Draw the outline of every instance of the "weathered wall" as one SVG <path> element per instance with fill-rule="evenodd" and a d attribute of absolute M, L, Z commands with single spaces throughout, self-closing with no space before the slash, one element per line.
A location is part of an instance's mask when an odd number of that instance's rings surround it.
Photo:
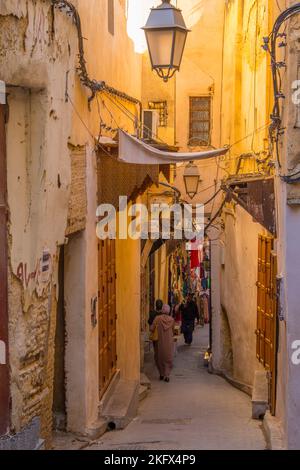
<path fill-rule="evenodd" d="M 223 243 L 224 256 L 222 262 L 220 280 L 221 290 L 220 299 L 222 315 L 220 311 L 221 321 L 223 316 L 227 317 L 230 332 L 233 358 L 233 378 L 248 385 L 253 386 L 254 372 L 261 367 L 256 358 L 256 337 L 255 333 L 257 317 L 257 289 L 256 285 L 258 269 L 258 235 L 267 233 L 262 226 L 254 222 L 251 216 L 239 206 L 233 207 L 228 206 L 224 212 L 225 229 Z M 214 348 L 222 347 L 228 333 L 224 323 L 220 325 L 221 331 L 221 342 L 214 342 Z M 219 364 L 222 368 L 225 358 L 221 356 Z"/>
<path fill-rule="evenodd" d="M 78 233 L 69 238 L 69 242 L 65 247 L 65 280 L 64 284 L 65 296 L 66 334 L 66 344 L 65 367 L 67 380 L 66 387 L 66 399 L 67 429 L 74 432 L 84 429 L 86 421 L 86 416 L 87 412 L 86 408 L 85 389 L 86 373 L 85 340 L 86 331 L 83 326 L 85 323 L 85 278 L 86 267 L 85 252 L 85 242 L 83 233 Z"/>
<path fill-rule="evenodd" d="M 255 157 L 264 158 L 268 149 L 268 130 L 269 116 L 271 112 L 271 87 L 269 61 L 269 55 L 262 49 L 263 37 L 268 36 L 272 22 L 272 3 L 267 0 L 231 0 L 226 3 L 224 41 L 223 49 L 224 53 L 224 69 L 222 90 L 223 100 L 221 118 L 221 141 L 232 146 L 228 155 L 227 166 L 230 172 L 235 173 L 237 166 L 238 156 L 244 154 L 249 155 L 242 160 L 241 172 L 246 173 L 257 171 L 257 167 Z M 260 171 L 265 167 L 260 166 Z"/>
<path fill-rule="evenodd" d="M 234 71 L 224 75 L 224 108 L 222 136 L 230 143 L 238 142 L 231 150 L 226 166 L 232 174 L 237 167 L 238 154 L 249 154 L 253 155 L 242 160 L 241 173 L 248 173 L 252 171 L 268 172 L 266 167 L 255 163 L 254 152 L 260 159 L 268 155 L 269 145 L 267 133 L 271 109 L 274 100 L 269 62 L 270 58 L 261 48 L 262 38 L 269 34 L 278 15 L 292 2 L 258 0 L 246 1 L 230 0 L 227 4 L 224 50 L 224 71 Z M 292 341 L 299 337 L 298 304 L 297 300 L 299 274 L 298 270 L 296 241 L 299 228 L 298 220 L 299 216 L 297 206 L 287 206 L 287 198 L 298 198 L 297 185 L 287 187 L 279 178 L 275 178 L 277 209 L 277 231 L 276 250 L 278 257 L 278 272 L 283 278 L 281 304 L 286 320 L 279 323 L 276 417 L 280 419 L 283 429 L 285 442 L 288 447 L 295 448 L 299 447 L 299 433 L 298 429 L 299 417 L 299 394 L 298 390 L 299 376 L 298 368 L 292 364 L 290 358 Z M 280 155 L 282 166 L 280 172 L 285 173 L 297 164 L 299 151 L 297 144 L 297 109 L 292 103 L 292 82 L 298 78 L 299 72 L 297 66 L 297 42 L 299 27 L 295 19 L 288 36 L 288 48 L 278 51 L 278 60 L 288 59 L 288 72 L 285 76 L 285 99 L 284 107 L 285 125 L 289 129 L 280 147 Z M 249 231 L 250 239 L 247 230 L 247 244 L 252 238 L 253 228 Z M 239 322 L 244 320 L 239 315 Z M 241 266 L 240 275 L 244 272 Z M 241 296 L 242 303 L 246 298 Z"/>
<path fill-rule="evenodd" d="M 138 112 L 136 107 L 122 100 L 118 103 L 128 108 L 133 115 L 133 119 L 128 119 L 115 104 L 119 101 L 101 95 L 91 105 L 91 110 L 87 107 L 88 90 L 81 85 L 75 73 L 77 62 L 77 35 L 74 23 L 65 13 L 52 8 L 49 1 L 8 0 L 0 3 L 0 78 L 14 87 L 9 88 L 10 119 L 8 126 L 8 194 L 10 213 L 9 233 L 10 237 L 10 276 L 9 297 L 12 430 L 19 431 L 35 416 L 42 416 L 42 435 L 50 441 L 52 422 L 53 369 L 56 304 L 59 290 L 57 275 L 59 246 L 64 244 L 66 232 L 71 237 L 65 269 L 67 330 L 66 365 L 68 429 L 83 433 L 93 425 L 98 413 L 98 335 L 91 323 L 91 298 L 97 295 L 97 241 L 95 232 L 97 196 L 96 161 L 94 151 L 94 137 L 99 135 L 100 121 L 109 128 L 125 127 L 129 132 L 134 130 L 133 121 Z M 115 32 L 113 36 L 108 31 L 107 2 L 89 0 L 89 9 L 85 0 L 73 1 L 81 16 L 87 67 L 91 78 L 98 79 L 139 98 L 141 94 L 141 58 L 134 53 L 132 43 L 126 35 L 125 0 L 115 1 Z M 80 236 L 80 250 L 72 250 L 76 243 L 71 236 L 73 232 L 85 229 Z M 126 364 L 125 375 L 136 376 L 137 364 Z M 42 273 L 41 257 L 49 256 L 49 270 Z M 76 169 L 73 164 L 81 148 L 86 150 Z M 128 260 L 120 268 L 120 278 L 127 274 Z M 102 133 L 111 136 L 117 132 L 102 127 Z M 73 193 L 79 189 L 82 197 L 76 198 Z M 74 395 L 75 385 L 79 391 Z"/>
<path fill-rule="evenodd" d="M 170 104 L 170 121 L 168 129 L 160 130 L 160 136 L 172 143 L 175 139 L 182 148 L 186 147 L 188 118 L 187 95 L 207 93 L 208 88 L 214 85 L 214 104 L 217 114 L 213 119 L 213 146 L 227 144 L 231 146 L 225 161 L 220 162 L 226 173 L 212 164 L 202 164 L 200 174 L 206 173 L 203 180 L 213 183 L 214 177 L 226 174 L 235 175 L 239 164 L 239 175 L 250 173 L 271 174 L 272 170 L 263 161 L 269 154 L 268 128 L 273 104 L 273 95 L 269 55 L 261 48 L 263 37 L 268 36 L 279 13 L 297 1 L 271 0 L 230 0 L 215 3 L 203 1 L 197 2 L 177 2 L 193 32 L 189 35 L 180 74 L 167 85 L 146 70 L 148 66 L 145 59 L 144 75 L 150 94 L 149 99 L 164 97 L 162 89 Z M 225 214 L 225 247 L 221 246 L 218 240 L 213 241 L 213 290 L 214 328 L 214 363 L 222 369 L 222 331 L 228 329 L 222 320 L 222 304 L 228 315 L 230 329 L 232 333 L 233 361 L 233 372 L 236 378 L 251 385 L 254 371 L 259 365 L 255 357 L 256 297 L 257 255 L 257 237 L 262 229 L 239 207 L 234 215 Z M 278 237 L 276 243 L 280 273 L 283 277 L 282 286 L 282 305 L 285 321 L 280 322 L 276 416 L 281 419 L 285 432 L 286 444 L 292 448 L 299 448 L 299 367 L 291 364 L 292 341 L 299 339 L 298 291 L 299 277 L 299 268 L 297 243 L 299 227 L 299 185 L 287 185 L 276 177 L 277 217 Z M 287 131 L 280 147 L 280 155 L 282 163 L 281 173 L 298 169 L 299 159 L 298 137 L 299 127 L 299 108 L 292 103 L 292 82 L 299 78 L 299 18 L 293 20 L 288 35 L 288 45 L 286 57 L 284 47 L 278 55 L 278 60 L 284 60 L 287 56 L 288 71 L 286 75 L 284 114 L 284 126 Z M 176 183 L 184 192 L 182 181 L 183 168 L 178 168 Z M 224 6 L 224 41 L 222 35 L 221 10 Z M 213 190 L 198 196 L 201 201 L 207 199 Z M 220 256 L 225 257 L 225 269 L 220 264 Z M 211 238 L 219 238 L 220 232 L 215 230 Z M 190 11 L 197 17 L 196 21 L 190 21 Z M 175 114 L 173 109 L 175 99 L 177 104 Z M 219 204 L 216 202 L 214 206 L 215 211 Z M 202 184 L 203 189 L 210 184 Z"/>
<path fill-rule="evenodd" d="M 282 278 L 280 307 L 284 320 L 280 322 L 279 339 L 277 398 L 276 414 L 280 419 L 283 425 L 285 444 L 288 449 L 300 449 L 300 431 L 299 427 L 300 417 L 300 393 L 299 388 L 300 366 L 292 363 L 292 355 L 294 351 L 292 347 L 294 341 L 298 341 L 300 337 L 299 302 L 300 256 L 298 244 L 300 228 L 299 184 L 286 185 L 278 176 L 276 182 L 276 191 L 278 202 L 278 237 L 277 246 L 279 274 Z M 292 101 L 292 95 L 294 91 L 292 84 L 295 80 L 299 80 L 299 30 L 300 24 L 299 15 L 294 17 L 287 29 L 287 38 L 288 46 L 286 50 L 287 70 L 284 82 L 284 92 L 286 97 L 283 112 L 283 126 L 286 131 L 280 143 L 280 158 L 282 166 L 280 170 L 282 174 L 294 173 L 299 167 L 299 127 L 298 123 L 299 109 Z M 297 2 L 289 1 L 288 6 Z"/>
<path fill-rule="evenodd" d="M 166 127 L 158 127 L 158 131 L 156 139 L 167 143 L 170 145 L 176 145 L 177 143 L 175 128 L 175 120 L 176 122 L 175 109 L 176 83 L 176 78 L 173 79 L 166 83 L 153 72 L 151 70 L 151 65 L 148 52 L 142 55 L 142 101 L 144 110 L 149 108 L 149 102 L 154 101 L 167 101 L 167 110 L 168 114 L 167 125 Z"/>
<path fill-rule="evenodd" d="M 65 100 L 66 70 L 74 68 L 75 47 L 69 53 L 68 46 L 72 49 L 72 25 L 61 15 L 55 24 L 58 30 L 52 31 L 53 13 L 47 4 L 41 2 L 26 4 L 26 2 L 6 2 L 0 5 L 1 30 L 0 35 L 0 76 L 5 82 L 21 88 L 9 88 L 8 102 L 10 110 L 7 134 L 9 226 L 9 257 L 10 271 L 9 304 L 12 421 L 12 429 L 17 432 L 26 425 L 36 416 L 41 416 L 42 434 L 48 446 L 52 427 L 52 407 L 56 297 L 57 246 L 63 243 L 67 217 L 70 171 L 68 141 L 70 117 Z M 48 271 L 42 272 L 42 254 L 48 256 Z M 75 73 L 70 72 L 70 81 Z M 58 185 L 58 175 L 62 184 Z"/>
<path fill-rule="evenodd" d="M 176 92 L 177 97 L 176 102 L 176 114 L 178 118 L 176 133 L 176 139 L 182 149 L 189 149 L 189 97 L 207 95 L 211 95 L 213 100 L 212 111 L 212 130 L 211 141 L 212 145 L 216 147 L 220 145 L 220 119 L 221 101 L 222 51 L 224 12 L 224 3 L 217 0 L 201 0 L 200 2 L 195 0 L 179 0 L 177 3 L 179 8 L 182 8 L 187 26 L 191 31 L 188 36 L 180 72 L 177 77 Z"/>
<path fill-rule="evenodd" d="M 91 103 L 91 113 L 87 106 L 87 97 L 90 93 L 82 93 L 82 88 L 77 81 L 75 88 L 76 109 L 80 111 L 80 119 L 75 111 L 73 116 L 70 140 L 74 146 L 87 145 L 87 192 L 88 218 L 84 237 L 85 251 L 84 249 L 85 263 L 84 272 L 85 286 L 83 302 L 84 306 L 84 314 L 78 327 L 82 330 L 80 342 L 84 357 L 85 368 L 81 375 L 84 379 L 79 386 L 84 399 L 85 413 L 85 431 L 93 427 L 98 417 L 99 387 L 98 328 L 93 327 L 91 321 L 91 300 L 98 294 L 98 268 L 96 260 L 98 259 L 98 242 L 95 231 L 96 226 L 97 186 L 97 165 L 91 135 L 98 137 L 100 123 L 112 129 L 101 128 L 101 134 L 110 137 L 115 137 L 117 127 L 124 128 L 130 132 L 134 132 L 134 117 L 138 115 L 138 108 L 133 104 L 101 94 Z M 115 1 L 115 21 L 114 36 L 108 32 L 107 2 L 91 0 L 87 9 L 85 0 L 77 1 L 82 21 L 83 36 L 89 39 L 85 43 L 87 67 L 91 77 L 100 80 L 139 99 L 141 95 L 141 58 L 134 53 L 132 41 L 128 38 L 126 30 L 125 0 Z M 117 242 L 117 312 L 118 316 L 117 333 L 118 366 L 124 379 L 139 380 L 139 353 L 140 349 L 139 336 L 140 308 L 138 295 L 139 281 L 139 253 L 137 243 L 132 246 L 120 241 L 120 247 Z M 72 416 L 74 425 L 70 429 L 74 430 L 83 429 L 76 416 L 76 397 L 74 396 Z M 70 366 L 74 374 L 78 374 L 77 362 L 71 361 Z M 126 108 L 133 117 L 129 119 L 120 109 L 120 105 Z M 129 349 L 132 360 L 127 360 Z M 73 340 L 73 349 L 79 344 Z M 115 175 L 106 175 L 111 178 Z"/>
<path fill-rule="evenodd" d="M 274 3 L 267 0 L 231 0 L 225 3 L 225 15 L 223 53 L 222 96 L 220 127 L 220 141 L 231 146 L 223 165 L 228 176 L 240 177 L 247 174 L 269 175 L 271 170 L 264 164 L 258 164 L 257 159 L 265 159 L 268 155 L 268 126 L 272 103 L 272 91 L 270 77 L 269 57 L 262 48 L 263 38 L 269 34 L 274 16 L 279 10 L 274 11 Z M 233 372 L 234 378 L 251 386 L 253 382 L 255 369 L 261 367 L 256 358 L 256 339 L 255 335 L 257 304 L 257 250 L 259 233 L 264 233 L 264 229 L 253 221 L 250 215 L 238 206 L 233 210 L 227 207 L 223 215 L 225 225 L 224 234 L 224 243 L 216 241 L 216 261 L 221 254 L 225 261 L 225 267 L 216 267 L 216 278 L 220 280 L 221 289 L 213 286 L 213 307 L 218 321 L 214 347 L 216 367 L 221 368 L 224 361 L 222 354 L 223 336 L 228 333 L 227 316 L 231 334 L 233 358 Z"/>
<path fill-rule="evenodd" d="M 236 173 L 240 155 L 244 155 L 240 167 L 240 174 L 264 172 L 269 175 L 270 169 L 263 165 L 257 165 L 256 158 L 266 158 L 268 150 L 268 126 L 272 103 L 269 58 L 262 48 L 263 37 L 268 35 L 279 8 L 267 0 L 194 1 L 176 2 L 182 10 L 187 24 L 192 30 L 188 37 L 180 73 L 166 85 L 144 66 L 143 73 L 148 90 L 159 99 L 164 89 L 171 108 L 176 100 L 175 125 L 173 115 L 168 132 L 161 129 L 159 135 L 170 139 L 169 143 L 173 143 L 171 136 L 176 128 L 175 139 L 182 150 L 188 150 L 189 110 L 189 96 L 212 94 L 213 99 L 212 146 L 217 147 L 227 144 L 231 146 L 225 160 L 198 163 L 202 181 L 199 187 L 199 193 L 192 202 L 206 202 L 216 191 L 218 180 Z M 251 385 L 253 381 L 255 368 L 260 366 L 256 361 L 255 346 L 256 311 L 257 251 L 258 235 L 263 229 L 241 208 L 237 207 L 233 216 L 225 214 L 225 245 L 223 249 L 226 261 L 224 270 L 219 263 L 220 251 L 216 250 L 213 255 L 217 265 L 213 290 L 213 303 L 218 324 L 215 331 L 214 352 L 219 368 L 224 361 L 221 348 L 229 350 L 220 331 L 228 331 L 226 312 L 233 337 L 233 373 L 237 379 Z M 178 166 L 175 183 L 187 200 L 183 180 L 184 166 Z M 222 195 L 205 207 L 205 215 L 215 214 L 220 205 Z M 219 225 L 219 230 L 215 230 L 212 239 L 218 239 L 223 228 Z M 243 301 L 239 300 L 242 291 Z"/>
<path fill-rule="evenodd" d="M 176 5 L 182 10 L 187 26 L 191 31 L 188 36 L 180 71 L 168 83 L 164 83 L 151 69 L 148 52 L 143 55 L 143 106 L 147 107 L 149 101 L 168 100 L 168 127 L 158 127 L 158 134 L 159 138 L 171 145 L 177 145 L 181 151 L 192 151 L 199 150 L 199 147 L 189 147 L 189 97 L 211 95 L 212 99 L 211 134 L 211 145 L 216 148 L 228 142 L 221 139 L 222 87 L 222 69 L 223 65 L 222 52 L 224 13 L 224 3 L 217 0 L 179 0 Z M 197 162 L 200 170 L 202 182 L 199 188 L 200 194 L 192 202 L 205 202 L 215 193 L 215 180 L 222 175 L 223 171 L 214 161 Z M 182 197 L 189 201 L 185 191 L 183 180 L 184 165 L 177 167 L 175 184 L 182 192 Z M 210 214 L 212 204 L 205 210 Z"/>
<path fill-rule="evenodd" d="M 129 240 L 118 240 L 116 248 L 117 293 L 117 313 L 118 317 L 117 324 L 117 350 L 118 360 L 117 365 L 121 372 L 121 378 L 127 380 L 131 380 L 139 382 L 140 372 L 140 304 L 141 300 L 140 293 L 140 282 L 141 276 L 140 263 L 141 247 L 140 240 Z"/>

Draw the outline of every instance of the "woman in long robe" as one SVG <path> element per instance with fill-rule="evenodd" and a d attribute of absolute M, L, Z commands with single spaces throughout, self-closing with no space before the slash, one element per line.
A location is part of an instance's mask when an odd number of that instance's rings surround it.
<path fill-rule="evenodd" d="M 174 333 L 173 335 L 175 321 L 170 315 L 171 310 L 168 305 L 164 305 L 161 314 L 156 317 L 151 327 L 151 331 L 154 331 L 157 327 L 158 335 L 158 339 L 155 350 L 155 362 L 160 375 L 160 380 L 170 381 L 170 374 L 173 367 L 174 347 Z"/>

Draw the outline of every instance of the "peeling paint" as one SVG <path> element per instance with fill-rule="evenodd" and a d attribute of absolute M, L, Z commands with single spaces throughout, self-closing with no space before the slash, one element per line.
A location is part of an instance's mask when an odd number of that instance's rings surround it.
<path fill-rule="evenodd" d="M 87 311 L 90 307 L 90 300 L 98 290 L 97 240 L 95 233 L 95 216 L 97 204 L 97 183 L 93 136 L 99 132 L 99 111 L 95 100 L 89 111 L 87 104 L 88 93 L 76 76 L 78 40 L 74 23 L 65 13 L 53 8 L 48 0 L 6 0 L 0 7 L 0 78 L 7 83 L 9 111 L 9 119 L 7 127 L 9 231 L 9 322 L 11 385 L 11 413 L 12 431 L 18 431 L 29 423 L 35 415 L 41 418 L 42 434 L 49 448 L 52 426 L 52 406 L 54 363 L 54 342 L 58 293 L 58 261 L 61 248 L 66 242 L 66 229 L 70 229 L 70 239 L 77 236 L 72 232 L 79 229 L 80 251 L 72 252 L 72 261 L 78 261 L 77 270 L 69 275 L 69 292 L 73 307 L 68 313 L 68 363 L 66 367 L 69 388 L 68 393 L 69 426 L 82 433 L 96 421 L 98 414 L 99 379 L 97 357 L 99 344 L 97 330 L 92 327 Z M 102 79 L 132 95 L 141 96 L 141 58 L 134 54 L 133 45 L 127 36 L 123 2 L 116 2 L 116 33 L 113 41 L 106 28 L 106 20 L 101 3 L 97 0 L 90 0 L 94 15 L 86 7 L 86 0 L 79 0 L 78 6 L 86 42 L 86 59 L 91 77 Z M 51 254 L 52 264 L 47 281 L 42 278 L 41 259 L 45 249 Z M 118 112 L 118 123 L 133 131 L 133 123 Z M 125 373 L 139 375 L 138 357 L 134 365 L 126 364 Z M 136 342 L 139 338 L 138 313 L 131 318 L 136 327 Z M 80 182 L 82 198 L 78 200 L 73 181 Z M 72 156 L 78 154 L 78 164 L 72 170 Z M 103 119 L 110 122 L 111 118 L 106 110 L 102 110 Z M 127 301 L 122 305 L 125 327 Z M 78 212 L 78 201 L 85 201 L 82 210 Z M 111 60 L 112 50 L 116 56 L 116 63 Z M 140 311 L 138 297 L 134 309 Z M 80 368 L 74 358 L 80 356 Z M 136 244 L 136 256 L 141 252 Z M 134 105 L 128 108 L 135 113 Z M 84 149 L 84 159 L 79 155 Z M 71 240 L 67 246 L 69 250 L 72 246 Z"/>

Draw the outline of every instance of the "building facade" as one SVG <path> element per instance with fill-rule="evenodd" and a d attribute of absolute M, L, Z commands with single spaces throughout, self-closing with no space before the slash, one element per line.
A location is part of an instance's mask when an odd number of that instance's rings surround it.
<path fill-rule="evenodd" d="M 293 346 L 299 331 L 299 325 L 295 315 L 295 297 L 297 290 L 294 283 L 299 278 L 296 248 L 293 241 L 297 239 L 297 185 L 281 177 L 297 170 L 296 143 L 297 123 L 297 107 L 293 102 L 293 84 L 297 77 L 297 16 L 279 31 L 287 34 L 277 38 L 277 68 L 286 68 L 286 75 L 280 72 L 282 78 L 282 97 L 274 96 L 270 54 L 262 47 L 270 34 L 278 16 L 296 2 L 233 1 L 226 4 L 225 25 L 222 124 L 221 130 L 222 140 L 230 145 L 230 151 L 224 165 L 227 174 L 224 182 L 227 189 L 234 190 L 235 195 L 231 203 L 225 206 L 221 221 L 225 230 L 219 241 L 213 241 L 214 266 L 219 268 L 215 273 L 215 292 L 213 310 L 213 366 L 246 386 L 255 398 L 258 377 L 263 370 L 266 374 L 268 385 L 268 400 L 270 411 L 266 416 L 265 423 L 272 445 L 291 449 L 299 448 L 299 429 L 296 423 L 299 417 L 297 376 L 299 372 L 292 360 Z M 279 106 L 282 111 L 282 127 L 274 141 L 269 134 L 276 99 L 281 101 Z"/>
<path fill-rule="evenodd" d="M 0 79 L 6 86 L 6 103 L 1 106 L 1 236 L 6 242 L 1 247 L 1 277 L 4 288 L 1 292 L 1 375 L 1 433 L 0 448 L 35 448 L 41 445 L 50 447 L 53 427 L 81 434 L 94 436 L 106 429 L 108 419 L 103 420 L 103 413 L 115 419 L 110 400 L 114 393 L 126 392 L 127 401 L 118 415 L 120 425 L 135 413 L 140 375 L 140 241 L 117 240 L 112 243 L 100 241 L 96 236 L 97 206 L 105 200 L 101 186 L 101 160 L 112 150 L 104 143 L 113 139 L 121 127 L 132 133 L 137 131 L 141 93 L 141 58 L 134 53 L 133 44 L 126 32 L 126 1 L 91 1 L 87 9 L 85 1 L 74 1 L 71 8 L 63 1 L 16 2 L 12 0 L 0 4 Z M 129 177 L 126 195 L 136 197 L 147 176 L 147 172 L 138 178 L 134 174 Z M 97 96 L 93 95 L 92 79 L 98 83 Z M 114 175 L 109 173 L 104 176 L 108 182 L 113 181 Z"/>
<path fill-rule="evenodd" d="M 276 445 L 291 448 L 299 447 L 298 367 L 291 359 L 297 345 L 299 326 L 297 318 L 296 285 L 299 279 L 296 242 L 298 211 L 297 181 L 287 181 L 281 176 L 298 172 L 297 154 L 298 106 L 293 101 L 297 88 L 298 72 L 297 63 L 298 16 L 294 17 L 278 39 L 277 60 L 281 68 L 286 66 L 287 74 L 283 73 L 279 99 L 282 110 L 282 133 L 279 137 L 278 158 L 269 133 L 274 106 L 274 95 L 270 54 L 263 48 L 280 13 L 297 2 L 276 2 L 265 0 L 232 0 L 225 2 L 202 1 L 176 2 L 183 11 L 186 22 L 190 29 L 180 73 L 166 85 L 150 69 L 147 54 L 143 61 L 143 107 L 165 107 L 167 118 L 158 128 L 158 136 L 181 150 L 197 150 L 227 145 L 229 149 L 227 156 L 217 161 L 198 163 L 202 182 L 193 203 L 205 203 L 222 187 L 222 192 L 205 206 L 206 223 L 213 219 L 224 201 L 223 209 L 207 233 L 211 240 L 212 268 L 212 369 L 246 392 L 255 399 L 258 382 L 265 380 L 265 400 L 270 409 L 265 421 L 267 430 Z M 183 181 L 184 165 L 175 169 L 175 183 L 187 200 Z M 160 287 L 159 293 L 164 294 L 166 288 Z M 165 247 L 158 256 L 163 259 Z M 203 116 L 196 122 L 193 116 Z"/>
<path fill-rule="evenodd" d="M 287 66 L 280 91 L 282 128 L 277 136 L 277 150 L 269 134 L 274 102 L 270 55 L 262 48 L 280 12 L 297 2 L 265 0 L 178 0 L 190 32 L 180 73 L 166 84 L 151 71 L 148 56 L 138 56 L 126 31 L 127 2 L 123 0 L 89 0 L 89 9 L 84 0 L 74 2 L 9 0 L 0 3 L 0 276 L 0 448 L 50 448 L 53 428 L 93 437 L 101 435 L 108 426 L 123 428 L 136 413 L 148 313 L 157 297 L 169 302 L 172 253 L 177 247 L 125 239 L 99 240 L 96 234 L 99 204 L 113 204 L 119 214 L 136 201 L 149 205 L 151 201 L 175 196 L 158 182 L 174 184 L 189 203 L 183 182 L 184 164 L 171 168 L 148 167 L 130 168 L 118 161 L 118 129 L 153 138 L 158 145 L 175 150 L 192 151 L 229 145 L 227 157 L 198 163 L 202 182 L 193 203 L 205 203 L 205 223 L 215 222 L 206 233 L 210 239 L 212 273 L 211 368 L 253 397 L 259 380 L 263 380 L 266 421 L 271 440 L 293 450 L 300 446 L 299 368 L 297 357 L 293 356 L 300 338 L 297 291 L 300 275 L 298 240 L 299 227 L 298 160 L 299 106 L 293 101 L 299 75 L 299 16 L 292 17 L 283 37 L 277 60 Z M 128 207 L 119 207 L 119 195 L 128 197 Z"/>

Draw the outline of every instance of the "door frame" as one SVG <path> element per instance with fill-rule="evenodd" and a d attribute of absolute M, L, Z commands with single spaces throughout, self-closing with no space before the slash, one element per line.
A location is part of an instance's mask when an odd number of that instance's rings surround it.
<path fill-rule="evenodd" d="M 7 200 L 7 177 L 6 154 L 6 128 L 7 106 L 0 103 L 0 287 L 0 337 L 2 352 L 2 360 L 0 364 L 0 436 L 8 433 L 10 422 L 10 401 L 9 378 L 9 365 L 8 342 L 8 257 L 7 234 L 7 217 L 8 213 Z"/>
<path fill-rule="evenodd" d="M 98 284 L 99 288 L 98 295 L 98 320 L 99 342 L 99 399 L 101 400 L 117 371 L 117 328 L 116 281 L 117 277 L 116 270 L 116 240 L 105 239 L 107 240 L 99 240 L 98 245 Z"/>
<path fill-rule="evenodd" d="M 256 334 L 257 338 L 256 351 L 257 358 L 268 373 L 269 385 L 269 404 L 271 413 L 274 417 L 276 410 L 277 365 L 278 341 L 278 308 L 277 285 L 277 256 L 274 250 L 274 236 L 259 235 L 258 244 L 258 270 L 257 293 L 257 325 Z"/>

